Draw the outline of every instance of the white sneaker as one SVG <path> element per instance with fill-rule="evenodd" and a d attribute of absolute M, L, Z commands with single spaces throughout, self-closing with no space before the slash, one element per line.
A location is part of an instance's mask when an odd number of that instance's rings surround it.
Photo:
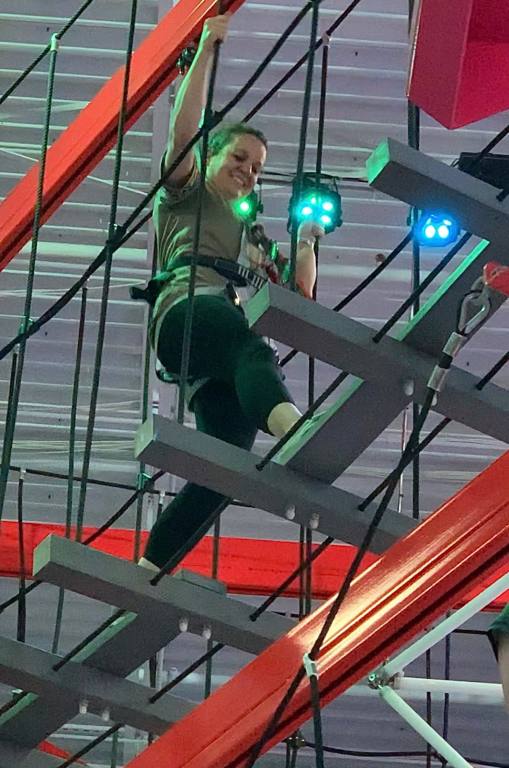
<path fill-rule="evenodd" d="M 155 572 L 159 572 L 160 568 L 153 563 L 148 560 L 144 557 L 141 557 L 138 562 L 137 565 L 147 569 Z"/>

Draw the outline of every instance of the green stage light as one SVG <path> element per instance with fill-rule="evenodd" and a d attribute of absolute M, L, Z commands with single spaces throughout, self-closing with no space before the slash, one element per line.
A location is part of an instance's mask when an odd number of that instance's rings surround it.
<path fill-rule="evenodd" d="M 255 192 L 253 192 L 249 195 L 234 202 L 234 209 L 237 215 L 245 221 L 253 223 L 256 219 L 259 208 L 258 198 Z"/>
<path fill-rule="evenodd" d="M 320 224 L 327 233 L 342 225 L 342 215 L 341 198 L 334 180 L 329 183 L 316 184 L 313 177 L 304 177 L 299 198 L 296 200 L 296 182 L 293 183 L 293 193 L 290 201 L 288 226 L 289 232 L 293 226 L 297 227 L 304 221 L 313 221 Z"/>

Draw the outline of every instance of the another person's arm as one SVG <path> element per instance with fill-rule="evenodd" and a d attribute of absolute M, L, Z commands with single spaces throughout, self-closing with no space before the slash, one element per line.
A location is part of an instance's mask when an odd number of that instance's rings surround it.
<path fill-rule="evenodd" d="M 230 15 L 219 15 L 205 21 L 198 49 L 192 64 L 184 78 L 178 90 L 170 122 L 167 150 L 165 156 L 165 170 L 169 167 L 198 130 L 205 105 L 216 41 L 224 41 L 226 37 Z M 184 185 L 191 175 L 195 162 L 195 157 L 192 149 L 183 159 L 170 177 L 171 184 L 177 186 Z"/>

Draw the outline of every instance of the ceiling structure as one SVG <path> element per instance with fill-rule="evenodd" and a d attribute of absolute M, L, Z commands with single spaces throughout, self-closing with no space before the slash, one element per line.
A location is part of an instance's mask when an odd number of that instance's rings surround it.
<path fill-rule="evenodd" d="M 407 0 L 364 0 L 331 39 L 323 169 L 341 178 L 344 226 L 324 239 L 320 251 L 318 301 L 332 307 L 378 264 L 381 254 L 388 254 L 407 231 L 408 207 L 369 188 L 364 164 L 373 149 L 386 136 L 407 140 L 406 74 L 409 54 Z M 80 305 L 77 298 L 29 343 L 11 464 L 27 469 L 24 493 L 24 519 L 41 522 L 64 522 L 67 481 L 30 474 L 33 469 L 67 474 L 70 406 Z M 135 485 L 139 468 L 133 457 L 133 439 L 140 420 L 145 334 L 145 308 L 128 300 L 128 285 L 144 280 L 150 268 L 152 232 L 144 228 L 114 258 L 105 350 L 90 473 L 91 478 Z M 105 243 L 114 159 L 111 152 L 41 230 L 32 315 L 37 317 L 80 276 Z M 96 0 L 62 42 L 58 56 L 50 142 L 60 134 L 124 60 L 130 5 L 116 0 Z M 297 73 L 252 121 L 270 137 L 267 181 L 263 184 L 264 218 L 271 235 L 287 245 L 286 225 L 289 185 L 296 163 L 304 73 Z M 450 424 L 422 456 L 420 476 L 420 511 L 425 516 L 503 452 L 504 444 L 454 423 Z M 222 51 L 215 104 L 222 105 L 233 96 L 296 13 L 292 2 L 272 4 L 249 0 L 233 17 L 230 36 Z M 422 750 L 422 742 L 375 698 L 356 692 L 333 703 L 324 711 L 324 739 L 330 746 L 376 752 Z M 4 198 L 39 156 L 45 101 L 47 63 L 42 63 L 0 109 L 0 195 Z M 78 7 L 58 3 L 5 0 L 0 11 L 0 83 L 2 93 Z M 126 136 L 122 163 L 119 220 L 123 221 L 156 179 L 171 99 L 171 89 L 139 120 Z M 507 764 L 507 715 L 494 706 L 484 718 L 473 704 L 451 706 L 450 740 L 464 755 Z M 410 293 L 412 258 L 408 250 L 347 309 L 347 314 L 377 329 Z M 338 486 L 365 497 L 397 462 L 406 424 L 399 417 L 338 481 Z M 452 132 L 422 115 L 421 150 L 450 164 L 462 151 L 479 151 L 509 119 L 505 113 Z M 29 246 L 25 246 L 0 276 L 0 339 L 2 346 L 17 332 L 23 309 Z M 79 473 L 88 412 L 101 286 L 100 272 L 89 280 L 86 336 L 80 386 L 76 464 Z M 459 365 L 482 376 L 506 350 L 507 309 L 503 306 L 460 355 Z M 496 669 L 484 636 L 460 634 L 453 637 L 452 675 L 457 679 L 496 681 Z M 290 540 L 298 538 L 298 528 L 262 512 L 235 506 L 222 515 L 225 535 Z M 73 595 L 66 600 L 60 651 L 68 650 L 109 615 L 105 606 Z M 51 648 L 57 591 L 45 584 L 28 599 L 27 642 L 45 649 Z M 306 50 L 308 29 L 304 22 L 233 116 L 241 118 Z M 128 491 L 92 485 L 88 489 L 84 523 L 98 526 L 125 501 Z M 160 679 L 175 675 L 203 650 L 204 640 L 183 634 L 165 653 Z M 55 741 L 71 752 L 106 726 L 98 719 L 83 714 L 62 729 Z M 170 7 L 166 2 L 139 1 L 136 42 L 140 41 Z M 287 380 L 301 407 L 307 402 L 307 362 L 301 354 L 287 368 Z M 315 160 L 320 59 L 318 55 L 305 167 L 312 171 Z M 232 649 L 214 661 L 213 685 L 230 677 L 247 656 Z M 121 736 L 120 765 L 142 748 L 143 736 L 128 728 Z M 151 383 L 149 400 L 165 414 L 174 407 L 174 391 Z M 203 675 L 197 673 L 179 687 L 178 694 L 199 701 L 203 688 Z M 321 13 L 321 32 L 331 24 L 347 4 L 325 1 Z M 355 758 L 359 766 L 399 762 L 403 765 L 423 765 L 423 758 Z M 5 419 L 10 368 L 8 360 L 0 365 L 0 412 Z M 12 472 L 4 517 L 17 519 L 17 474 Z M 411 474 L 406 474 L 398 504 L 403 514 L 412 514 Z M 320 393 L 336 374 L 328 365 L 317 363 L 315 392 Z M 1 635 L 16 635 L 16 612 L 12 608 L 0 617 Z M 103 745 L 89 759 L 92 765 L 109 765 L 109 746 Z M 422 251 L 422 277 L 439 259 L 436 250 Z M 444 654 L 439 647 L 433 653 L 433 676 L 443 677 Z M 14 579 L 0 579 L 0 601 L 17 591 Z M 277 749 L 259 764 L 284 765 L 284 753 Z M 315 765 L 311 751 L 301 751 L 298 766 Z M 261 453 L 269 448 L 269 437 L 261 435 L 255 450 Z M 281 599 L 276 608 L 294 612 L 295 602 Z M 469 626 L 484 629 L 489 618 L 479 615 Z M 124 527 L 135 525 L 132 509 L 118 524 Z M 503 369 L 494 381 L 507 388 L 509 374 Z M 173 490 L 181 481 L 170 477 L 161 487 Z M 327 760 L 349 764 L 353 758 L 330 755 Z M 437 724 L 443 713 L 439 700 L 433 706 Z M 0 706 L 11 692 L 3 686 Z M 415 665 L 416 674 L 424 674 L 423 662 Z M 145 508 L 145 525 L 154 511 Z"/>

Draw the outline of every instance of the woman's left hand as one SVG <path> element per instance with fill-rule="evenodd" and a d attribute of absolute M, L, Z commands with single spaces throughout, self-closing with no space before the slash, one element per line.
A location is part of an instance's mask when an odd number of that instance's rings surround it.
<path fill-rule="evenodd" d="M 299 225 L 297 237 L 298 241 L 312 241 L 325 235 L 325 230 L 322 225 L 314 221 L 305 221 Z"/>

